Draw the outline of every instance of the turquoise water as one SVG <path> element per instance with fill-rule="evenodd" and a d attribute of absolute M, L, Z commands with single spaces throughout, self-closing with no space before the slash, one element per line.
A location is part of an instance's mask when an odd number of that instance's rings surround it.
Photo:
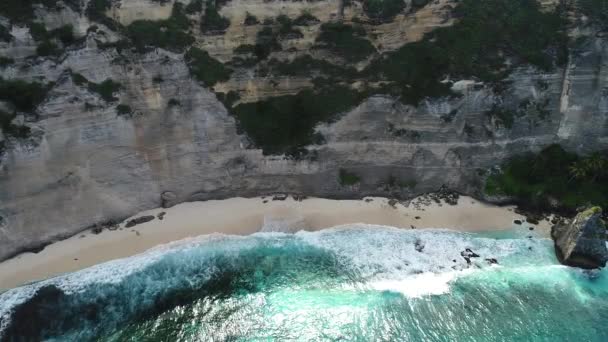
<path fill-rule="evenodd" d="M 266 233 L 243 237 L 215 235 L 159 247 L 139 256 L 98 265 L 92 268 L 8 291 L 0 295 L 0 341 L 278 341 L 528 341 L 608 341 L 608 274 L 605 270 L 588 272 L 562 266 L 557 263 L 550 240 L 532 236 L 522 229 L 499 234 L 472 234 L 447 231 L 411 231 L 377 226 L 353 225 L 313 233 L 301 232 L 296 234 Z M 467 248 L 478 254 L 469 265 L 461 253 Z M 484 259 L 497 258 L 497 266 Z"/>

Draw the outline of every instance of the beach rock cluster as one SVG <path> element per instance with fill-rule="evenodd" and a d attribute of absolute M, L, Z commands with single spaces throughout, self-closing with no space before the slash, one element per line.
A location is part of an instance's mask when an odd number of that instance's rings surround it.
<path fill-rule="evenodd" d="M 608 249 L 606 246 L 606 226 L 601 218 L 602 214 L 602 209 L 598 207 L 594 207 L 578 213 L 576 217 L 570 222 L 561 222 L 553 226 L 551 234 L 555 244 L 555 251 L 558 258 L 564 265 L 589 269 L 604 267 L 608 259 Z"/>

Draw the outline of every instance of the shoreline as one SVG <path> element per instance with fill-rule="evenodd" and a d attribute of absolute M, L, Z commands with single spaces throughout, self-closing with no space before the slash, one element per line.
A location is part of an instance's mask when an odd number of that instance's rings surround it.
<path fill-rule="evenodd" d="M 156 246 L 191 237 L 215 233 L 234 235 L 248 235 L 262 231 L 295 232 L 301 230 L 316 231 L 341 225 L 360 223 L 388 226 L 406 229 L 447 229 L 465 232 L 497 231 L 516 227 L 514 220 L 520 220 L 524 226 L 533 226 L 537 233 L 548 237 L 551 224 L 545 219 L 534 225 L 526 223 L 524 216 L 515 212 L 515 206 L 498 206 L 486 203 L 467 196 L 460 196 L 456 204 L 449 204 L 442 200 L 438 203 L 431 193 L 403 202 L 379 197 L 367 197 L 360 200 L 338 200 L 314 198 L 275 197 L 269 196 L 181 203 L 169 209 L 160 208 L 144 211 L 125 220 L 114 230 L 105 229 L 97 233 L 90 229 L 69 238 L 52 243 L 37 253 L 25 252 L 0 263 L 0 292 L 26 283 L 80 270 L 97 264 L 142 253 Z M 155 216 L 151 221 L 126 228 L 127 221 L 146 216 Z"/>

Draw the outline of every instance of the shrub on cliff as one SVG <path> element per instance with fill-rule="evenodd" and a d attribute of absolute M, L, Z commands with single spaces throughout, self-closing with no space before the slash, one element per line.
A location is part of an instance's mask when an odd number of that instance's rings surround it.
<path fill-rule="evenodd" d="M 48 90 L 47 86 L 37 82 L 29 82 L 21 80 L 7 80 L 0 78 L 0 100 L 6 101 L 13 105 L 18 111 L 27 112 L 32 113 L 39 104 L 43 102 L 46 97 Z"/>
<path fill-rule="evenodd" d="M 237 117 L 239 124 L 239 129 L 245 132 L 257 146 L 262 148 L 265 154 L 285 154 L 296 156 L 302 152 L 303 147 L 314 142 L 314 128 L 318 123 L 330 121 L 338 113 L 349 110 L 353 104 L 361 100 L 358 93 L 346 87 L 340 86 L 335 86 L 315 91 L 309 90 L 304 90 L 294 95 L 279 96 L 253 103 L 242 103 L 233 108 L 232 113 Z"/>
<path fill-rule="evenodd" d="M 226 18 L 220 15 L 218 11 L 219 7 L 215 0 L 208 0 L 206 4 L 205 9 L 200 28 L 203 33 L 221 33 L 227 29 L 230 25 L 230 21 Z"/>
<path fill-rule="evenodd" d="M 127 27 L 128 34 L 138 51 L 144 52 L 151 46 L 179 52 L 182 51 L 194 43 L 195 39 L 190 34 L 186 32 L 190 26 L 190 22 L 184 12 L 182 3 L 175 3 L 173 8 L 171 17 L 166 20 L 153 21 L 149 20 L 139 20 L 132 23 Z"/>
<path fill-rule="evenodd" d="M 337 22 L 335 23 L 326 23 L 321 26 L 321 32 L 316 40 L 318 45 L 328 49 L 328 50 L 350 62 L 358 62 L 365 59 L 375 52 L 373 45 L 365 38 L 366 34 L 365 30 L 359 26 L 353 26 Z"/>
<path fill-rule="evenodd" d="M 363 7 L 364 11 L 369 18 L 379 21 L 389 21 L 402 11 L 405 7 L 405 2 L 402 0 L 367 0 L 363 2 Z"/>
<path fill-rule="evenodd" d="M 246 26 L 250 26 L 259 24 L 257 17 L 248 12 L 247 11 L 246 16 L 244 21 L 244 25 Z"/>
<path fill-rule="evenodd" d="M 227 81 L 233 71 L 226 67 L 220 62 L 209 55 L 206 51 L 193 47 L 186 53 L 185 58 L 187 64 L 191 75 L 208 87 L 211 87 L 218 82 Z"/>
<path fill-rule="evenodd" d="M 110 79 L 108 79 L 98 84 L 92 82 L 88 82 L 88 89 L 93 92 L 99 94 L 101 98 L 107 102 L 113 102 L 119 100 L 113 95 L 117 92 L 122 88 L 121 84 Z"/>
<path fill-rule="evenodd" d="M 13 119 L 16 117 L 15 113 L 9 113 L 4 111 L 0 111 L 0 129 L 5 136 L 23 139 L 28 137 L 31 131 L 29 127 L 22 125 L 16 125 L 12 123 Z"/>
<path fill-rule="evenodd" d="M 353 173 L 341 168 L 339 171 L 339 183 L 343 186 L 351 186 L 356 184 L 360 182 L 360 178 L 357 174 Z"/>

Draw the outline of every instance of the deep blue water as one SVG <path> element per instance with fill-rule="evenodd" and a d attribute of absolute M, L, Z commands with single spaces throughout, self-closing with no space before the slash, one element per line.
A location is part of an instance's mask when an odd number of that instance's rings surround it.
<path fill-rule="evenodd" d="M 5 341 L 285 341 L 608 341 L 608 271 L 591 272 L 560 266 L 555 258 L 551 240 L 528 236 L 529 232 L 515 231 L 501 233 L 473 234 L 435 230 L 400 230 L 388 227 L 356 225 L 311 233 L 301 232 L 296 234 L 264 233 L 246 237 L 210 236 L 160 247 L 138 256 L 99 265 L 85 270 L 10 290 L 0 295 L 0 340 Z M 478 255 L 469 265 L 461 253 L 468 248 Z M 495 258 L 499 264 L 490 264 L 489 258 Z"/>

